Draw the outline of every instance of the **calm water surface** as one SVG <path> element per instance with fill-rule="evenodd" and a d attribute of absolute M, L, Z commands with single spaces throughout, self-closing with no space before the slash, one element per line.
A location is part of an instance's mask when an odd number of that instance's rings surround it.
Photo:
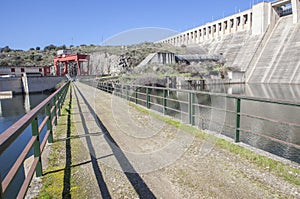
<path fill-rule="evenodd" d="M 16 95 L 12 97 L 14 98 L 8 99 L 0 99 L 0 134 L 2 133 L 14 123 L 29 111 L 49 96 L 49 94 L 31 94 L 29 95 Z M 0 172 L 2 179 L 6 176 L 9 170 L 16 160 L 19 155 L 25 147 L 27 143 L 31 137 L 31 126 L 29 126 L 15 141 L 13 144 L 0 155 Z M 9 188 L 5 195 L 5 198 L 16 198 L 17 191 L 20 187 L 24 178 L 24 168 L 21 168 L 12 184 Z M 38 116 L 39 120 L 40 124 L 44 115 L 42 114 Z M 45 134 L 45 128 L 41 135 L 42 139 Z M 33 154 L 33 150 L 29 154 L 29 156 Z"/>

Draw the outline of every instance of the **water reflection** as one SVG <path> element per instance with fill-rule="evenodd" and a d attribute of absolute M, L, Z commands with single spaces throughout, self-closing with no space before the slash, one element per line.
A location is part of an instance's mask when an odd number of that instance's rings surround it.
<path fill-rule="evenodd" d="M 241 141 L 256 147 L 289 159 L 296 162 L 300 163 L 300 159 L 299 155 L 300 151 L 298 147 L 287 145 L 285 142 L 291 143 L 300 146 L 300 117 L 298 117 L 300 113 L 300 107 L 296 107 L 276 104 L 273 104 L 242 100 L 241 107 L 241 113 L 248 114 L 264 118 L 272 118 L 273 122 L 270 121 L 243 116 L 241 118 L 241 128 L 248 130 L 250 132 L 241 132 Z M 215 93 L 222 93 L 254 97 L 300 102 L 300 85 L 261 84 L 237 84 L 235 85 L 209 85 L 203 90 Z M 200 107 L 198 111 L 201 116 L 201 120 L 197 121 L 198 126 L 203 129 L 211 130 L 213 126 L 218 126 L 217 123 L 222 124 L 222 119 L 211 115 L 212 113 L 210 109 Z M 223 134 L 232 138 L 234 138 L 234 131 L 236 115 L 233 113 L 227 112 L 223 126 Z M 234 99 L 223 98 L 223 103 L 222 102 L 211 104 L 215 107 L 226 102 L 226 109 L 230 111 L 236 111 L 236 103 Z M 203 104 L 203 98 L 202 94 L 197 94 L 198 103 Z M 268 136 L 279 140 L 279 142 L 265 137 Z M 256 135 L 255 133 L 261 133 L 265 136 Z M 215 97 L 209 96 L 212 100 Z M 213 123 L 216 125 L 209 125 Z"/>
<path fill-rule="evenodd" d="M 276 84 L 235 84 L 231 85 L 208 85 L 205 90 L 210 92 L 219 93 L 235 94 L 248 96 L 251 97 L 257 97 L 273 99 L 279 99 L 293 101 L 299 101 L 300 103 L 300 85 L 277 84 Z"/>
<path fill-rule="evenodd" d="M 31 110 L 31 108 L 35 107 L 37 105 L 47 97 L 50 95 L 48 94 L 43 93 L 39 94 L 36 94 L 16 95 L 9 99 L 0 99 L 0 117 L 14 117 L 18 116 L 23 115 Z"/>
<path fill-rule="evenodd" d="M 14 123 L 29 111 L 50 95 L 45 93 L 43 94 L 17 95 L 10 99 L 0 99 L 0 134 L 2 133 Z M 31 126 L 29 125 L 19 137 L 3 152 L 1 152 L 0 159 L 1 166 L 0 169 L 0 174 L 3 179 L 7 174 L 9 170 L 15 162 L 17 158 L 23 150 L 31 137 Z M 17 191 L 20 187 L 24 178 L 24 168 L 22 167 L 18 172 L 12 184 L 5 193 L 5 197 L 10 198 L 16 198 Z M 44 116 L 42 112 L 38 117 L 40 124 Z M 45 134 L 45 128 L 41 135 L 41 140 Z M 29 154 L 29 156 L 32 155 L 32 150 Z"/>

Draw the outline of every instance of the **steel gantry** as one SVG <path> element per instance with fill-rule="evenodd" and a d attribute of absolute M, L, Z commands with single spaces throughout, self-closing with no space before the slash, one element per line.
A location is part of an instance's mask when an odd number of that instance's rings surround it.
<path fill-rule="evenodd" d="M 58 51 L 57 56 L 54 57 L 54 62 L 55 72 L 57 76 L 63 76 L 67 74 L 68 74 L 72 76 L 77 75 L 89 75 L 89 63 L 90 55 L 76 53 L 71 51 L 65 50 L 61 50 L 63 51 Z"/>

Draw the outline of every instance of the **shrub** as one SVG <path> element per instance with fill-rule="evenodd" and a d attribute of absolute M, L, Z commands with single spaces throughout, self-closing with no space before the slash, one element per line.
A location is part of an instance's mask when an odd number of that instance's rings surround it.
<path fill-rule="evenodd" d="M 61 45 L 63 46 L 56 47 L 56 50 L 65 50 L 66 49 L 66 45 Z"/>
<path fill-rule="evenodd" d="M 57 47 L 55 45 L 51 44 L 52 45 L 45 46 L 44 51 L 46 51 L 55 50 Z"/>
<path fill-rule="evenodd" d="M 41 61 L 42 60 L 42 56 L 40 55 L 34 55 L 34 60 L 37 61 Z"/>
<path fill-rule="evenodd" d="M 0 50 L 2 51 L 0 52 L 10 52 L 12 50 L 8 47 L 10 46 L 6 46 Z"/>
<path fill-rule="evenodd" d="M 9 65 L 7 61 L 1 60 L 0 62 L 0 66 L 8 66 Z"/>
<path fill-rule="evenodd" d="M 35 56 L 33 55 L 35 54 L 30 54 L 29 56 L 30 60 L 32 60 L 33 61 Z"/>

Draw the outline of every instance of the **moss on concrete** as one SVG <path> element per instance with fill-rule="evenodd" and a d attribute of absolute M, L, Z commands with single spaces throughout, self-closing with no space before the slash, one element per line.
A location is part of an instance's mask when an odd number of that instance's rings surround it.
<path fill-rule="evenodd" d="M 81 157 L 77 157 L 83 147 L 80 139 L 73 139 L 76 132 L 75 126 L 73 122 L 72 111 L 72 104 L 70 100 L 70 91 L 69 91 L 62 109 L 61 114 L 58 120 L 58 124 L 54 131 L 54 141 L 51 146 L 51 150 L 50 154 L 48 158 L 48 167 L 43 172 L 42 182 L 43 184 L 42 188 L 37 198 L 88 198 L 88 196 L 85 196 L 85 183 L 83 179 L 79 180 L 76 176 L 80 171 L 80 167 L 73 167 L 72 164 L 68 165 L 68 163 L 74 163 L 79 162 Z M 68 139 L 70 147 L 71 152 L 72 156 L 67 157 L 66 150 L 66 143 Z M 70 158 L 69 160 L 66 158 Z"/>

